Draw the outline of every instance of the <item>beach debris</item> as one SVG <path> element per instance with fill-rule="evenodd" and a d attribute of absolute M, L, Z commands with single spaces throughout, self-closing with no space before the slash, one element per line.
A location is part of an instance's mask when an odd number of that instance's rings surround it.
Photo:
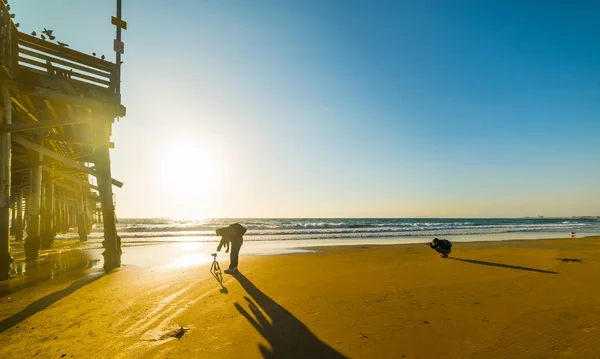
<path fill-rule="evenodd" d="M 41 35 L 40 36 L 42 40 L 46 40 L 46 38 L 43 34 Z"/>
<path fill-rule="evenodd" d="M 104 60 L 105 60 L 105 55 L 101 55 L 101 59 Z"/>
<path fill-rule="evenodd" d="M 164 328 L 166 329 L 157 328 L 148 332 L 143 336 L 141 340 L 146 341 L 153 341 L 151 342 L 161 341 L 173 338 L 181 339 L 185 333 L 186 333 L 191 329 L 181 326 L 178 322 L 173 321 L 176 325 L 176 327 L 170 326 L 170 329 Z"/>
<path fill-rule="evenodd" d="M 37 35 L 36 31 L 34 31 L 30 34 L 33 36 L 37 36 Z"/>
<path fill-rule="evenodd" d="M 179 328 L 172 330 L 167 331 L 161 338 L 161 340 L 167 339 L 170 338 L 176 338 L 181 341 L 181 339 L 186 332 L 190 330 L 187 328 L 183 327 L 177 323 L 179 327 Z"/>
<path fill-rule="evenodd" d="M 96 54 L 94 51 L 92 54 L 95 58 Z"/>
<path fill-rule="evenodd" d="M 561 261 L 564 262 L 582 262 L 582 260 L 581 259 L 567 258 L 556 258 L 556 259 Z"/>
<path fill-rule="evenodd" d="M 69 47 L 69 45 L 65 43 L 63 43 L 59 41 L 57 41 L 57 44 L 63 47 Z"/>

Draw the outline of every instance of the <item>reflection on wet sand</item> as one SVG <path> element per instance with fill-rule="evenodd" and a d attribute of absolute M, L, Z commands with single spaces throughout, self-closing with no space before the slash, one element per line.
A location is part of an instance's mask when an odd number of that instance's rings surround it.
<path fill-rule="evenodd" d="M 46 280 L 51 280 L 65 273 L 75 270 L 85 270 L 101 264 L 100 259 L 92 255 L 86 251 L 73 250 L 71 251 L 62 251 L 48 254 L 35 261 L 28 262 L 23 258 L 19 259 L 15 259 L 11 267 L 10 274 L 12 278 L 7 281 L 0 282 L 0 295 L 5 295 L 19 288 Z"/>

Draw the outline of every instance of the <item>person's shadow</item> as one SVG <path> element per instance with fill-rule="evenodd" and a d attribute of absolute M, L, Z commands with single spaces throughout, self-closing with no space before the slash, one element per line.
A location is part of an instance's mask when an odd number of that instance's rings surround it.
<path fill-rule="evenodd" d="M 248 306 L 248 311 L 240 303 L 234 303 L 236 308 L 270 344 L 270 349 L 259 343 L 259 348 L 264 358 L 347 358 L 319 339 L 299 320 L 291 313 L 260 290 L 240 272 L 236 272 L 232 275 L 242 286 L 251 298 L 244 296 Z"/>
<path fill-rule="evenodd" d="M 558 272 L 538 269 L 534 268 L 520 266 L 504 264 L 500 263 L 492 262 L 478 260 L 466 259 L 454 257 L 450 257 L 447 259 L 455 260 L 467 263 L 498 267 L 517 270 L 535 272 L 539 273 L 554 274 L 559 274 Z"/>

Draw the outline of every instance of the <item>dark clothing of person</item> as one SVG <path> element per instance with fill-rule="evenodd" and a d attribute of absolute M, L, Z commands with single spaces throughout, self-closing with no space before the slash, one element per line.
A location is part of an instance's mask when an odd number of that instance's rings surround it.
<path fill-rule="evenodd" d="M 429 246 L 437 252 L 441 254 L 450 254 L 451 252 L 452 243 L 448 240 L 442 239 L 443 240 L 438 240 L 435 244 L 429 243 Z"/>
<path fill-rule="evenodd" d="M 230 263 L 229 269 L 237 268 L 238 264 L 240 250 L 243 243 L 243 234 L 246 234 L 247 229 L 238 223 L 234 223 L 227 227 L 218 229 L 216 234 L 222 236 L 221 244 L 220 242 L 218 249 L 219 251 L 223 243 L 231 243 Z"/>
<path fill-rule="evenodd" d="M 443 254 L 447 255 L 451 253 L 451 249 L 449 247 L 448 249 L 438 246 L 436 247 L 431 247 L 437 252 L 441 254 Z"/>
<path fill-rule="evenodd" d="M 217 248 L 217 252 L 221 252 L 220 251 L 223 246 L 225 246 L 225 253 L 228 253 L 230 249 L 230 243 L 225 236 L 223 236 Z"/>
<path fill-rule="evenodd" d="M 243 243 L 243 239 L 241 236 L 231 241 L 230 265 L 229 267 L 230 269 L 235 268 L 237 268 L 238 264 L 239 254 L 241 247 Z"/>

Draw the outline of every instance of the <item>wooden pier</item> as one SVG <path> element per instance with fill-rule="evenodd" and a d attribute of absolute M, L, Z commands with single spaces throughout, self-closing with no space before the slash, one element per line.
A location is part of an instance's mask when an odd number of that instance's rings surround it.
<path fill-rule="evenodd" d="M 121 256 L 120 240 L 117 235 L 112 186 L 122 187 L 122 183 L 112 178 L 109 149 L 113 147 L 110 138 L 115 119 L 125 116 L 125 109 L 120 100 L 120 61 L 113 63 L 19 31 L 15 25 L 4 2 L 0 2 L 0 264 L 0 280 L 8 280 L 12 257 L 10 251 L 11 234 L 16 242 L 23 240 L 27 261 L 35 261 L 41 248 L 51 248 L 56 235 L 77 227 L 80 239 L 85 242 L 94 222 L 102 220 L 104 227 L 104 266 L 108 271 L 120 266 Z"/>

